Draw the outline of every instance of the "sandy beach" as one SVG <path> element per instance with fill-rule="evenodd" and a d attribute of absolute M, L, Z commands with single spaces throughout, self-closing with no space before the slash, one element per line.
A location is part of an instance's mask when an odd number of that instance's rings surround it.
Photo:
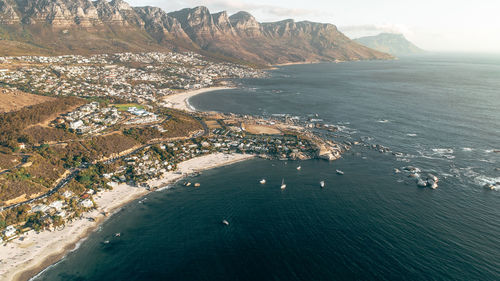
<path fill-rule="evenodd" d="M 164 100 L 167 104 L 167 106 L 176 109 L 193 112 L 197 110 L 189 104 L 189 99 L 194 96 L 207 92 L 222 90 L 234 89 L 234 87 L 220 86 L 222 87 L 213 87 L 187 91 L 166 96 Z"/>
<path fill-rule="evenodd" d="M 126 204 L 145 195 L 149 192 L 144 188 L 134 187 L 122 183 L 110 191 L 98 193 L 94 198 L 98 206 L 96 210 L 84 214 L 82 218 L 69 223 L 62 230 L 44 231 L 38 233 L 31 231 L 7 243 L 2 244 L 0 252 L 0 280 L 27 280 L 39 273 L 45 268 L 63 258 L 65 254 L 74 249 L 82 240 L 99 227 L 102 222 Z M 252 158 L 253 155 L 216 153 L 191 159 L 179 164 L 177 171 L 164 174 L 161 179 L 150 181 L 149 184 L 154 187 L 162 187 L 171 184 L 192 173 L 234 163 Z M 105 217 L 104 212 L 110 213 Z"/>

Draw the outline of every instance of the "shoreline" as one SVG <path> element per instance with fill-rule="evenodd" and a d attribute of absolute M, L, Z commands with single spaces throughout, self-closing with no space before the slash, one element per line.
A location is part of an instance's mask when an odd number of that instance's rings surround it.
<path fill-rule="evenodd" d="M 179 164 L 177 172 L 167 172 L 159 179 L 147 182 L 156 189 L 150 191 L 140 187 L 135 187 L 125 184 L 121 184 L 108 191 L 97 193 L 95 199 L 98 208 L 84 214 L 83 218 L 75 220 L 69 223 L 61 230 L 47 230 L 37 233 L 32 230 L 22 235 L 23 241 L 17 238 L 3 244 L 0 254 L 0 280 L 28 280 L 39 274 L 47 268 L 63 259 L 68 253 L 77 249 L 80 244 L 104 222 L 118 212 L 121 208 L 129 203 L 161 188 L 167 187 L 194 173 L 232 164 L 254 158 L 256 156 L 249 154 L 234 154 L 214 153 L 190 159 Z M 103 215 L 103 211 L 110 215 Z"/>
<path fill-rule="evenodd" d="M 177 93 L 166 96 L 162 99 L 166 102 L 168 107 L 189 112 L 194 112 L 199 111 L 189 103 L 189 99 L 194 96 L 205 93 L 214 91 L 225 90 L 236 89 L 236 87 L 226 86 L 219 86 L 213 87 L 204 88 Z"/>

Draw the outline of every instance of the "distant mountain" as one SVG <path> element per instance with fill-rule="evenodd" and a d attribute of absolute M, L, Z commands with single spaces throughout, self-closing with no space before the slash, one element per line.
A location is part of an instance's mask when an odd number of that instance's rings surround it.
<path fill-rule="evenodd" d="M 349 39 L 333 25 L 309 22 L 296 22 L 289 20 L 272 23 L 258 23 L 250 13 L 242 12 L 229 16 L 226 12 L 211 14 L 205 6 L 168 13 L 156 7 L 133 7 L 121 0 L 108 1 L 104 0 L 91 1 L 87 0 L 0 0 L 0 55 L 49 54 L 84 54 L 129 51 L 133 52 L 142 51 L 191 50 L 219 58 L 263 64 L 271 64 L 295 62 L 377 59 L 391 59 L 390 55 L 363 46 Z"/>
<path fill-rule="evenodd" d="M 419 54 L 425 52 L 419 48 L 409 41 L 401 34 L 386 33 L 382 33 L 375 36 L 362 37 L 354 40 L 361 44 L 368 47 L 382 52 L 391 54 L 397 56 L 405 56 Z"/>

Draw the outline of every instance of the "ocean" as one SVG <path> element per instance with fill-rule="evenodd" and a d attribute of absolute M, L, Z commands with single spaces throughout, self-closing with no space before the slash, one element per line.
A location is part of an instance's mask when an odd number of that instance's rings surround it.
<path fill-rule="evenodd" d="M 483 189 L 484 184 L 500 182 L 500 129 L 500 57 L 473 55 L 429 55 L 389 61 L 375 61 L 284 66 L 272 71 L 267 79 L 237 80 L 238 89 L 210 92 L 192 98 L 190 102 L 196 109 L 259 115 L 288 114 L 305 120 L 313 116 L 341 128 L 338 132 L 327 136 L 336 139 L 383 145 L 398 153 L 381 153 L 366 146 L 355 146 L 339 160 L 275 161 L 256 159 L 206 171 L 195 179 L 203 185 L 199 189 L 176 184 L 170 189 L 152 193 L 128 205 L 107 221 L 74 251 L 33 279 L 36 280 L 500 280 L 500 192 Z M 420 188 L 407 173 L 393 171 L 410 165 L 417 167 L 425 174 L 432 173 L 440 179 L 438 189 Z M 279 188 L 282 178 L 287 184 L 285 191 Z M 321 180 L 327 182 L 324 190 L 318 186 Z M 265 186 L 258 183 L 261 178 L 267 178 Z M 223 226 L 221 220 L 228 220 L 229 226 Z M 337 169 L 344 171 L 344 175 L 335 174 Z"/>

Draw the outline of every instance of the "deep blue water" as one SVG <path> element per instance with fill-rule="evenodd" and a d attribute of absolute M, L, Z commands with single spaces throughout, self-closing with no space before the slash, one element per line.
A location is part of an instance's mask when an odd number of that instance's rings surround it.
<path fill-rule="evenodd" d="M 341 137 L 387 146 L 402 155 L 382 154 L 363 147 L 355 147 L 336 162 L 313 160 L 301 162 L 302 170 L 296 171 L 297 161 L 282 162 L 257 159 L 205 172 L 195 180 L 203 184 L 199 189 L 178 186 L 148 195 L 146 200 L 130 204 L 109 220 L 74 252 L 39 276 L 36 280 L 500 280 L 500 192 L 483 190 L 483 184 L 500 181 L 500 154 L 493 151 L 500 148 L 500 57 L 427 56 L 393 61 L 286 66 L 273 71 L 270 79 L 241 80 L 239 89 L 208 93 L 192 98 L 191 103 L 198 109 L 264 115 L 281 113 L 305 117 L 316 113 L 328 123 L 342 126 Z M 418 188 L 404 173 L 394 174 L 392 169 L 412 165 L 440 177 L 439 189 Z M 282 176 L 286 179 L 288 189 L 281 191 L 279 186 Z M 319 189 L 319 180 L 326 180 L 326 189 Z M 259 185 L 258 180 L 263 177 L 268 179 L 267 185 Z M 228 219 L 230 226 L 222 226 L 221 219 Z M 336 168 L 343 170 L 345 175 L 335 175 Z M 114 232 L 122 232 L 121 237 L 114 237 Z"/>

